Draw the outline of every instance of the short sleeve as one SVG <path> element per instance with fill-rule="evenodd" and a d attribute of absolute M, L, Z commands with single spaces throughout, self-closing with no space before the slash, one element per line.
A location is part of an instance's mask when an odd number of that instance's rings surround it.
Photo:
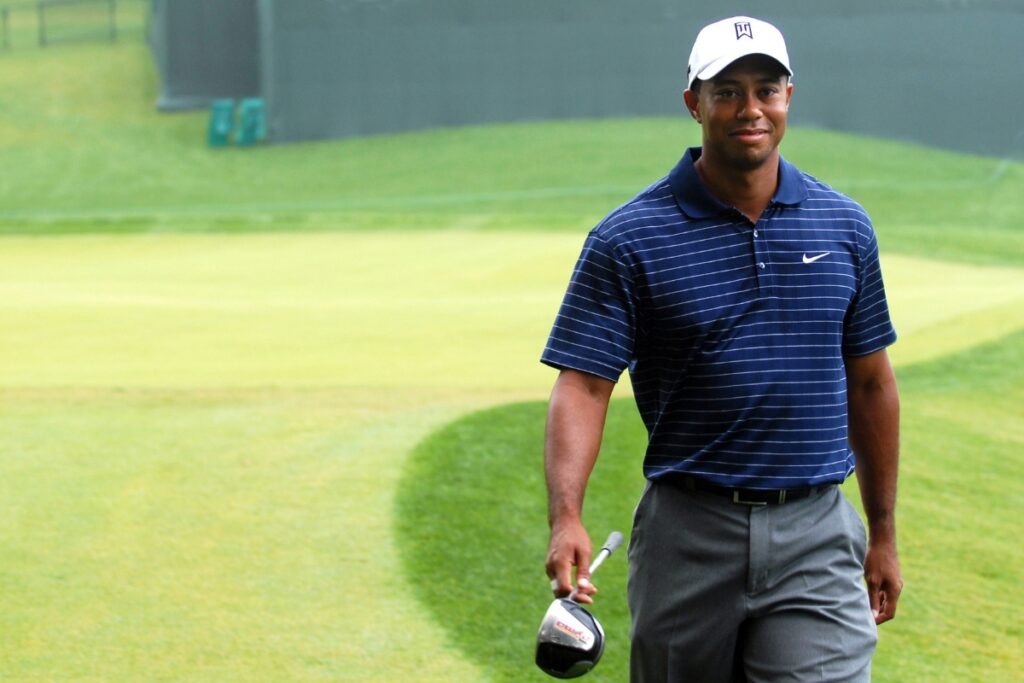
<path fill-rule="evenodd" d="M 573 369 L 617 381 L 628 365 L 633 355 L 636 321 L 635 291 L 629 270 L 616 255 L 612 245 L 603 239 L 595 230 L 588 235 L 541 358 L 542 362 L 558 369 Z"/>
<path fill-rule="evenodd" d="M 896 334 L 890 317 L 879 259 L 879 251 L 876 236 L 869 224 L 865 229 L 858 230 L 859 271 L 858 278 L 858 290 L 847 313 L 844 327 L 843 352 L 844 356 L 863 356 L 880 350 L 895 342 Z"/>

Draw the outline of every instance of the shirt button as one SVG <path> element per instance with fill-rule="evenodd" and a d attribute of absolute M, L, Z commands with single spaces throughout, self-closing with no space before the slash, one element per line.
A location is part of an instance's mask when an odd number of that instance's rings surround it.
<path fill-rule="evenodd" d="M 764 262 L 761 262 L 757 263 L 757 268 L 761 270 L 763 270 L 766 268 L 766 264 Z"/>
<path fill-rule="evenodd" d="M 753 237 L 758 237 L 759 234 L 757 230 L 755 229 L 753 232 Z"/>

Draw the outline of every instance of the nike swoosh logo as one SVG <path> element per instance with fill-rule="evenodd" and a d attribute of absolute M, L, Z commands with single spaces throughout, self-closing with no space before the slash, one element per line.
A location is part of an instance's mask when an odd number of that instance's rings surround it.
<path fill-rule="evenodd" d="M 831 252 L 826 252 L 810 257 L 805 253 L 803 254 L 802 258 L 803 264 L 808 264 L 813 263 L 831 254 Z"/>

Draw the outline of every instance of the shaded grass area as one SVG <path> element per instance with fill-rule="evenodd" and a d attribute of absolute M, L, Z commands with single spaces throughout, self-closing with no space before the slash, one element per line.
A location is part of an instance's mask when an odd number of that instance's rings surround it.
<path fill-rule="evenodd" d="M 170 114 L 155 112 L 156 78 L 146 47 L 138 40 L 114 45 L 84 45 L 4 55 L 0 78 L 0 153 L 9 172 L 0 183 L 0 233 L 26 234 L 83 232 L 328 230 L 425 228 L 583 230 L 675 165 L 684 147 L 699 142 L 699 128 L 683 116 L 668 118 L 562 121 L 469 127 L 325 142 L 244 149 L 210 149 L 205 146 L 206 112 Z M 885 249 L 946 258 L 1024 263 L 1024 202 L 1018 190 L 1024 183 L 1024 164 L 820 130 L 792 129 L 782 147 L 785 155 L 807 171 L 853 195 L 872 212 Z"/>
<path fill-rule="evenodd" d="M 545 404 L 531 401 L 471 414 L 434 433 L 414 451 L 398 492 L 397 526 L 407 570 L 419 593 L 462 650 L 475 659 L 494 681 L 545 681 L 551 679 L 532 664 L 536 630 L 552 597 L 543 566 L 547 545 L 546 507 L 541 461 Z M 637 457 L 644 443 L 643 427 L 630 398 L 613 401 L 599 460 L 588 490 L 585 520 L 596 544 L 600 544 L 611 530 L 629 533 L 632 508 L 644 485 Z M 623 552 L 606 562 L 594 580 L 602 591 L 592 612 L 602 622 L 608 640 L 601 664 L 587 678 L 594 681 L 622 681 L 628 679 L 628 617 L 624 599 L 626 572 Z"/>
<path fill-rule="evenodd" d="M 901 548 L 906 584 L 900 619 L 887 634 L 877 662 L 879 680 L 942 680 L 975 681 L 1014 680 L 1024 668 L 1024 652 L 1019 648 L 1024 631 L 1024 615 L 1012 606 L 1024 602 L 1024 552 L 1019 542 L 1020 522 L 1024 509 L 1024 333 L 1019 332 L 1006 339 L 898 372 L 903 401 L 901 517 Z"/>
<path fill-rule="evenodd" d="M 1024 443 L 1024 334 L 1019 333 L 997 343 L 899 372 L 903 405 L 903 461 L 899 512 L 902 559 L 906 585 L 898 619 L 882 628 L 874 679 L 881 682 L 1013 680 L 1024 665 L 1019 646 L 1024 620 L 1016 606 L 1024 599 L 1020 572 L 1024 555 L 1017 540 L 1019 519 L 1024 512 L 1024 472 L 1019 455 Z M 541 455 L 545 407 L 540 402 L 513 405 L 469 415 L 433 434 L 417 448 L 398 493 L 397 524 L 409 576 L 456 643 L 499 681 L 548 680 L 531 665 L 536 626 L 551 598 L 543 570 L 547 539 Z M 646 435 L 630 398 L 613 401 L 601 455 L 588 492 L 584 518 L 596 544 L 612 529 L 629 530 L 632 510 L 642 487 L 640 462 Z M 603 567 L 597 583 L 603 591 L 594 610 L 609 634 L 605 658 L 591 676 L 594 681 L 621 681 L 627 678 L 628 618 L 624 600 L 625 562 L 616 556 Z M 849 481 L 845 493 L 858 504 L 855 481 Z"/>

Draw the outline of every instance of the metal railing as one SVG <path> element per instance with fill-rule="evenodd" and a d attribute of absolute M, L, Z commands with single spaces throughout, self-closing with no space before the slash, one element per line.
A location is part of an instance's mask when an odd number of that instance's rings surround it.
<path fill-rule="evenodd" d="M 51 43 L 101 39 L 105 38 L 112 42 L 117 41 L 116 0 L 40 0 L 37 4 L 39 43 L 40 47 L 45 47 Z M 90 14 L 89 10 L 98 11 L 99 15 Z"/>
<path fill-rule="evenodd" d="M 10 0 L 6 2 L 0 0 L 0 52 L 33 45 L 43 48 L 58 44 L 84 42 L 118 42 L 127 26 L 129 34 L 141 29 L 148 17 L 147 0 Z"/>

